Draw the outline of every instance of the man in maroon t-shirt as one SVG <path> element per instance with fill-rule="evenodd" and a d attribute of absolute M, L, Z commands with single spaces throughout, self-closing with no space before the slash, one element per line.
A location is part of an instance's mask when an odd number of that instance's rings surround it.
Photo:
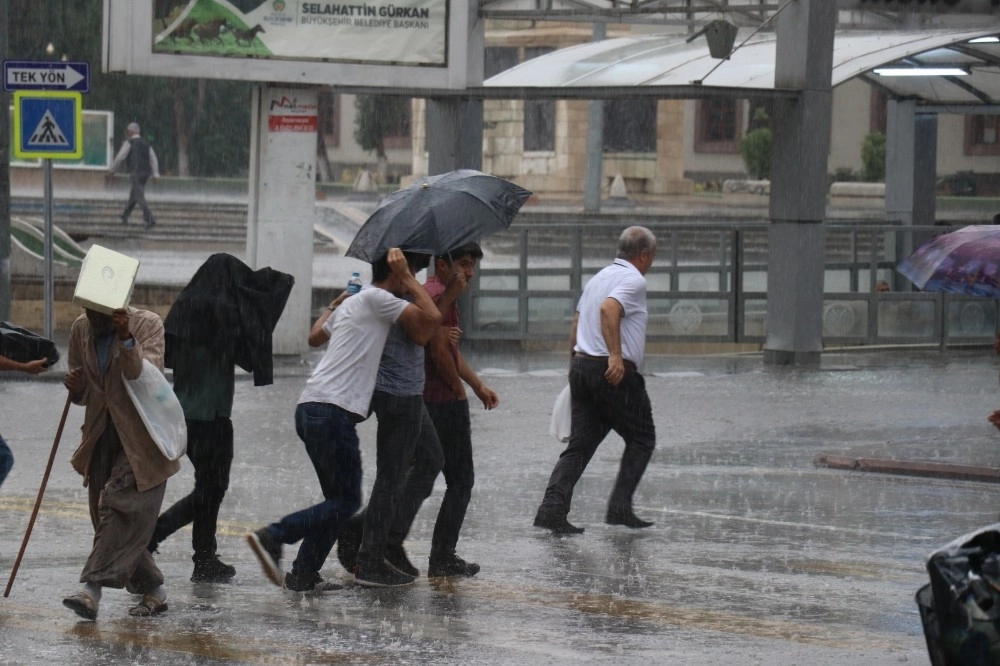
<path fill-rule="evenodd" d="M 478 243 L 469 243 L 433 260 L 434 272 L 424 286 L 442 314 L 441 329 L 426 346 L 424 401 L 436 431 L 444 461 L 442 470 L 439 456 L 428 450 L 434 438 L 422 432 L 413 464 L 407 479 L 407 484 L 394 516 L 389 538 L 391 545 L 401 546 L 423 501 L 430 495 L 438 472 L 443 471 L 447 487 L 435 524 L 429 560 L 428 577 L 473 576 L 480 570 L 479 564 L 464 561 L 455 551 L 474 481 L 469 404 L 463 382 L 471 387 L 486 409 L 492 409 L 500 403 L 497 394 L 485 384 L 467 364 L 458 347 L 459 310 L 456 301 L 474 275 L 477 262 L 483 255 Z M 462 289 L 446 290 L 446 285 L 456 280 L 461 281 Z"/>

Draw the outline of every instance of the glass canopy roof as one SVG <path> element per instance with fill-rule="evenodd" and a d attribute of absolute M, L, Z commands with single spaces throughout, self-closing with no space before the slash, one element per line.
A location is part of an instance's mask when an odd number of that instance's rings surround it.
<path fill-rule="evenodd" d="M 491 96 L 547 98 L 601 98 L 621 96 L 624 88 L 628 95 L 650 95 L 669 98 L 689 98 L 718 95 L 745 96 L 749 90 L 757 94 L 789 95 L 794 92 L 774 88 L 776 37 L 773 33 L 756 35 L 745 41 L 748 31 L 737 36 L 736 47 L 728 61 L 712 58 L 703 37 L 688 43 L 686 34 L 650 35 L 610 39 L 566 48 L 529 60 L 484 82 Z M 1000 105 L 1000 42 L 972 42 L 977 38 L 997 36 L 994 30 L 837 31 L 834 44 L 832 82 L 834 87 L 858 76 L 884 89 L 892 97 L 914 99 L 925 105 Z M 889 66 L 909 68 L 944 67 L 956 68 L 959 75 L 879 76 L 872 70 Z"/>

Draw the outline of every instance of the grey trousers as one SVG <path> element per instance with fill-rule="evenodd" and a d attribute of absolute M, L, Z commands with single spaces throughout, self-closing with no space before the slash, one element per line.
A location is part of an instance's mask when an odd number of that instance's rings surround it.
<path fill-rule="evenodd" d="M 109 424 L 97 444 L 90 463 L 88 494 L 90 514 L 95 531 L 93 546 L 80 578 L 81 583 L 90 583 L 112 588 L 124 588 L 135 594 L 144 594 L 162 585 L 164 578 L 146 547 L 153 533 L 164 496 L 166 482 L 144 492 L 138 492 L 133 472 L 114 425 L 109 420 Z"/>

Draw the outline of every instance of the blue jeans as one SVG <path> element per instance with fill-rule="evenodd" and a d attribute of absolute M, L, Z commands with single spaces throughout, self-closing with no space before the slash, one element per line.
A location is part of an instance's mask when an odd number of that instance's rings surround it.
<path fill-rule="evenodd" d="M 318 572 L 347 521 L 361 506 L 362 469 L 360 449 L 356 431 L 356 416 L 333 404 L 321 403 L 304 403 L 297 406 L 295 416 L 296 429 L 314 466 L 325 500 L 311 507 L 288 515 L 269 526 L 269 531 L 277 541 L 286 544 L 302 541 L 292 568 L 292 575 L 300 576 Z"/>
<path fill-rule="evenodd" d="M 0 435 L 0 486 L 2 484 L 14 464 L 14 459 L 11 451 L 2 437 Z"/>

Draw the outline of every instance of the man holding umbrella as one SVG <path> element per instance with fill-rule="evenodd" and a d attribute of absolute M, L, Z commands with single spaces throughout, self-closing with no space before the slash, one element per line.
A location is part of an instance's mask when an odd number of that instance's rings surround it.
<path fill-rule="evenodd" d="M 287 516 L 246 536 L 248 543 L 260 561 L 266 575 L 274 584 L 292 589 L 322 591 L 336 589 L 335 585 L 323 580 L 319 571 L 345 524 L 360 506 L 362 467 L 356 425 L 368 417 L 380 359 L 391 327 L 398 322 L 414 337 L 420 337 L 420 331 L 436 330 L 442 318 L 437 307 L 416 279 L 407 258 L 399 248 L 391 248 L 387 255 L 372 264 L 372 284 L 346 299 L 343 294 L 315 321 L 309 336 L 309 344 L 315 347 L 330 342 L 300 396 L 295 416 L 296 429 L 315 468 L 325 501 Z M 302 541 L 291 571 L 283 578 L 280 563 L 282 546 Z M 402 297 L 412 296 L 412 304 Z"/>
<path fill-rule="evenodd" d="M 450 333 L 459 326 L 458 298 L 474 276 L 476 264 L 483 254 L 479 244 L 468 243 L 434 259 L 434 272 L 425 284 L 442 313 L 442 325 L 427 346 L 424 401 L 436 433 L 423 433 L 389 535 L 389 547 L 400 551 L 421 504 L 431 494 L 437 474 L 443 470 L 447 486 L 435 524 L 429 558 L 428 577 L 473 576 L 481 570 L 478 564 L 466 561 L 456 554 L 457 542 L 471 496 L 474 474 L 469 403 L 463 382 L 471 387 L 486 409 L 493 409 L 500 403 L 497 394 L 482 381 L 466 362 Z M 441 455 L 427 445 L 433 444 L 435 438 L 439 443 Z"/>

